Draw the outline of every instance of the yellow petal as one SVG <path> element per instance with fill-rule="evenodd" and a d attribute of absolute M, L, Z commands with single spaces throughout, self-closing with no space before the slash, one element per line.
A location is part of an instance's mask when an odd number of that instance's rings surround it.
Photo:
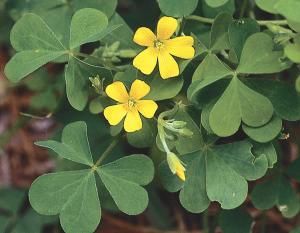
<path fill-rule="evenodd" d="M 158 105 L 152 100 L 139 100 L 137 104 L 138 110 L 144 117 L 148 118 L 152 118 L 154 115 L 158 107 Z"/>
<path fill-rule="evenodd" d="M 142 122 L 139 114 L 137 109 L 133 109 L 129 111 L 128 112 L 126 116 L 124 124 L 124 128 L 126 132 L 134 132 L 141 129 L 142 127 Z"/>
<path fill-rule="evenodd" d="M 142 98 L 148 94 L 150 90 L 150 86 L 143 81 L 139 80 L 135 80 L 132 84 L 131 86 L 130 93 L 129 95 L 136 100 L 138 100 Z"/>
<path fill-rule="evenodd" d="M 169 53 L 166 49 L 161 49 L 158 56 L 160 76 L 164 79 L 165 79 L 178 76 L 179 74 L 179 67 L 176 61 L 175 60 Z"/>
<path fill-rule="evenodd" d="M 119 105 L 115 105 L 107 107 L 104 110 L 104 115 L 105 117 L 108 121 L 110 125 L 116 125 L 120 123 L 121 121 L 125 116 L 127 112 L 125 107 L 124 104 L 117 104 Z"/>
<path fill-rule="evenodd" d="M 164 43 L 168 52 L 173 55 L 178 57 L 186 59 L 190 59 L 194 57 L 195 53 L 195 49 L 192 47 L 194 43 L 194 41 L 193 37 L 189 36 L 182 36 L 180 37 L 179 37 L 165 41 Z"/>
<path fill-rule="evenodd" d="M 115 82 L 107 86 L 105 91 L 108 96 L 118 102 L 123 103 L 127 102 L 129 97 L 126 88 L 122 82 L 118 81 Z"/>
<path fill-rule="evenodd" d="M 149 47 L 140 53 L 134 58 L 133 62 L 133 66 L 140 70 L 143 73 L 149 75 L 154 69 L 156 65 L 157 61 L 158 52 L 157 51 L 154 47 Z"/>
<path fill-rule="evenodd" d="M 133 39 L 134 42 L 142 46 L 154 46 L 154 41 L 156 40 L 156 36 L 154 34 L 150 29 L 145 27 L 140 27 L 136 32 Z"/>
<path fill-rule="evenodd" d="M 157 27 L 157 36 L 158 40 L 166 40 L 170 38 L 173 35 L 177 28 L 178 24 L 176 19 L 171 17 L 162 17 L 159 21 Z"/>

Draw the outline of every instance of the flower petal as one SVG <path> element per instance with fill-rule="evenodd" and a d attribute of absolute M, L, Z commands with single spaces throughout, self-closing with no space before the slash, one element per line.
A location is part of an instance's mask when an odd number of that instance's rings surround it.
<path fill-rule="evenodd" d="M 157 36 L 158 40 L 166 40 L 170 38 L 173 35 L 177 28 L 178 24 L 176 19 L 171 17 L 167 17 L 165 16 L 160 19 L 157 26 Z"/>
<path fill-rule="evenodd" d="M 142 127 L 142 122 L 139 114 L 137 109 L 133 109 L 127 113 L 124 124 L 124 128 L 126 132 L 134 132 L 141 129 Z"/>
<path fill-rule="evenodd" d="M 149 47 L 140 53 L 134 58 L 133 62 L 133 66 L 140 70 L 143 73 L 149 75 L 154 69 L 157 63 L 157 59 L 158 53 L 156 49 L 152 47 Z"/>
<path fill-rule="evenodd" d="M 117 104 L 119 105 L 115 105 L 107 107 L 104 110 L 104 115 L 105 117 L 108 121 L 110 125 L 116 125 L 120 123 L 121 121 L 125 116 L 127 112 L 125 107 L 124 104 Z"/>
<path fill-rule="evenodd" d="M 138 110 L 144 117 L 148 118 L 152 118 L 154 115 L 158 107 L 158 105 L 152 100 L 139 100 L 137 104 Z"/>
<path fill-rule="evenodd" d="M 150 86 L 143 81 L 139 80 L 135 80 L 132 84 L 131 86 L 130 93 L 129 95 L 136 100 L 138 100 L 142 98 L 147 95 L 150 91 Z"/>
<path fill-rule="evenodd" d="M 154 46 L 154 41 L 156 40 L 156 36 L 154 34 L 150 29 L 145 27 L 141 27 L 140 29 L 139 27 L 135 34 L 133 40 L 136 43 L 142 46 Z"/>
<path fill-rule="evenodd" d="M 129 97 L 126 88 L 122 82 L 118 81 L 115 82 L 107 86 L 105 91 L 108 96 L 118 102 L 123 103 L 127 102 Z"/>
<path fill-rule="evenodd" d="M 167 79 L 173 77 L 175 77 L 179 75 L 179 67 L 176 61 L 175 60 L 169 53 L 166 49 L 161 49 L 158 56 L 160 74 L 163 79 Z"/>
<path fill-rule="evenodd" d="M 167 40 L 164 43 L 169 53 L 175 56 L 186 59 L 190 59 L 194 57 L 195 53 L 195 49 L 192 47 L 194 43 L 194 41 L 193 37 L 189 36 L 182 36 L 173 39 Z"/>

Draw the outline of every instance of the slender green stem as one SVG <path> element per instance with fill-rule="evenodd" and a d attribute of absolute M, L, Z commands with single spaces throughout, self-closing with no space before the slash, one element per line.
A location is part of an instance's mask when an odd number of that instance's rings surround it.
<path fill-rule="evenodd" d="M 96 162 L 94 166 L 97 167 L 101 164 L 101 163 L 112 151 L 119 141 L 119 137 L 118 137 L 114 139 L 102 154 Z"/>
<path fill-rule="evenodd" d="M 243 0 L 240 11 L 240 16 L 239 14 L 240 18 L 243 18 L 245 14 L 248 4 L 248 0 Z"/>
<path fill-rule="evenodd" d="M 285 25 L 289 24 L 288 23 L 287 20 L 257 20 L 258 24 L 262 26 L 266 26 L 268 24 Z M 213 24 L 214 20 L 215 19 L 209 18 L 193 15 L 185 17 L 188 20 L 192 20 L 200 22 L 209 24 Z"/>

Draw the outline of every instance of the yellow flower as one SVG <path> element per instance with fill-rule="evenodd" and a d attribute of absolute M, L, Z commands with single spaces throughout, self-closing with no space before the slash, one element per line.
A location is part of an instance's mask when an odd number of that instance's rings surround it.
<path fill-rule="evenodd" d="M 109 106 L 104 109 L 104 115 L 110 124 L 111 125 L 116 125 L 120 123 L 125 116 L 124 127 L 126 132 L 133 132 L 142 129 L 142 121 L 139 113 L 141 113 L 144 117 L 149 118 L 153 117 L 158 107 L 156 103 L 152 100 L 140 100 L 148 94 L 150 90 L 150 86 L 143 81 L 139 80 L 135 80 L 131 86 L 130 92 L 128 93 L 123 83 L 119 81 L 117 81 L 107 86 L 105 91 L 108 96 L 119 103 L 117 105 Z"/>
<path fill-rule="evenodd" d="M 172 55 L 180 58 L 189 59 L 193 58 L 195 54 L 195 51 L 193 47 L 194 41 L 193 37 L 189 36 L 181 36 L 174 38 L 170 39 L 178 27 L 177 20 L 171 17 L 162 17 L 159 21 L 157 25 L 157 36 L 148 28 L 144 27 L 139 28 L 136 32 L 134 36 L 133 41 L 139 45 L 148 47 L 136 56 L 133 61 L 133 65 L 143 73 L 148 75 L 152 73 L 158 61 L 160 74 L 163 79 L 179 76 L 179 67 Z"/>
<path fill-rule="evenodd" d="M 186 170 L 184 166 L 182 161 L 172 152 L 169 152 L 167 155 L 167 161 L 170 169 L 172 173 L 177 175 L 181 180 L 185 181 L 185 172 Z"/>

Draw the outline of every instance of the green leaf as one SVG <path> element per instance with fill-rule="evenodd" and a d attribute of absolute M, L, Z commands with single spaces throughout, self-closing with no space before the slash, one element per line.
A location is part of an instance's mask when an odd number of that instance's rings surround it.
<path fill-rule="evenodd" d="M 300 63 L 300 44 L 289 44 L 284 48 L 284 52 L 287 57 L 293 62 L 298 63 Z"/>
<path fill-rule="evenodd" d="M 296 228 L 289 232 L 292 233 L 300 233 L 300 227 L 298 227 Z"/>
<path fill-rule="evenodd" d="M 276 115 L 283 119 L 290 121 L 295 121 L 300 120 L 300 94 L 296 90 L 294 86 L 287 83 L 282 82 L 274 80 L 259 79 L 248 79 L 247 84 L 253 89 L 267 97 L 271 101 L 275 111 Z"/>
<path fill-rule="evenodd" d="M 210 46 L 209 46 L 212 51 L 217 51 L 225 49 L 227 49 L 231 46 L 229 45 L 228 30 L 230 24 L 231 24 L 233 20 L 232 15 L 231 15 L 227 13 L 219 13 L 221 14 L 217 15 L 215 19 L 211 29 L 210 42 Z"/>
<path fill-rule="evenodd" d="M 271 118 L 273 114 L 273 108 L 271 102 L 267 98 L 256 92 L 251 89 L 244 84 L 237 78 L 233 78 L 229 85 L 223 94 L 217 102 L 210 113 L 209 122 L 212 129 L 218 136 L 224 137 L 232 135 L 237 132 L 242 121 L 246 124 L 253 127 L 257 127 L 266 124 Z"/>
<path fill-rule="evenodd" d="M 14 26 L 11 31 L 11 43 L 14 48 L 18 51 L 27 50 L 35 50 L 56 51 L 61 51 L 65 50 L 65 48 L 60 41 L 56 36 L 52 29 L 37 15 L 33 14 L 25 14 Z"/>
<path fill-rule="evenodd" d="M 270 13 L 276 14 L 278 13 L 276 7 L 275 8 L 276 4 L 281 0 L 255 0 L 256 3 L 258 7 L 265 11 L 269 12 Z"/>
<path fill-rule="evenodd" d="M 252 197 L 252 201 L 255 207 L 262 210 L 269 209 L 276 205 L 277 207 L 284 217 L 291 218 L 295 216 L 299 212 L 300 208 L 300 201 L 298 196 L 296 192 L 292 187 L 288 180 L 284 177 L 276 177 L 275 179 L 269 180 L 259 184 L 255 186 L 251 195 Z"/>
<path fill-rule="evenodd" d="M 36 213 L 33 209 L 29 209 L 21 219 L 19 220 L 18 221 L 12 232 L 13 233 L 41 233 L 45 225 L 46 225 L 50 224 L 54 222 L 55 218 L 54 218 L 47 216 L 43 216 Z"/>
<path fill-rule="evenodd" d="M 98 40 L 99 36 L 103 30 L 107 27 L 108 23 L 108 20 L 105 14 L 98 10 L 85 8 L 80 10 L 76 12 L 72 18 L 72 20 L 70 28 L 70 48 L 73 49 L 80 46 L 80 45 Z"/>
<path fill-rule="evenodd" d="M 40 67 L 57 58 L 61 56 L 66 53 L 63 51 L 51 51 L 39 50 L 33 51 L 27 50 L 29 51 L 23 51 L 16 54 L 7 64 L 5 68 L 5 73 L 9 80 L 13 82 L 17 82 L 39 68 Z"/>
<path fill-rule="evenodd" d="M 258 74 L 277 73 L 289 68 L 290 64 L 281 60 L 283 56 L 283 51 L 274 51 L 274 43 L 272 39 L 268 34 L 264 33 L 257 33 L 250 36 L 247 40 L 245 44 L 241 54 L 240 63 L 237 69 L 237 73 L 250 74 Z"/>
<path fill-rule="evenodd" d="M 223 209 L 230 209 L 235 208 L 241 204 L 246 198 L 248 190 L 248 186 L 246 180 L 258 179 L 266 173 L 268 166 L 268 161 L 265 154 L 254 156 L 251 151 L 253 145 L 248 141 L 234 143 L 217 146 L 210 144 L 205 145 L 202 150 L 189 154 L 180 157 L 186 165 L 186 182 L 181 182 L 168 170 L 160 166 L 160 174 L 168 176 L 168 189 L 172 191 L 178 191 L 181 187 L 180 200 L 183 206 L 189 211 L 195 213 L 199 213 L 205 210 L 211 201 L 216 201 L 220 203 Z M 163 162 L 161 166 L 167 166 Z"/>
<path fill-rule="evenodd" d="M 251 127 L 244 124 L 242 125 L 243 129 L 244 132 L 252 139 L 256 141 L 261 143 L 265 143 L 270 141 L 274 139 L 281 132 L 282 128 L 282 121 L 279 117 L 275 116 L 273 116 L 273 117 L 270 122 L 269 122 L 261 127 Z"/>
<path fill-rule="evenodd" d="M 154 174 L 154 170 L 152 161 L 147 157 L 143 155 L 131 155 L 100 167 L 97 171 L 102 181 L 114 200 L 119 209 L 123 212 L 130 215 L 134 215 L 142 213 L 146 208 L 148 204 L 148 195 L 145 189 L 140 186 L 148 184 L 153 178 Z"/>
<path fill-rule="evenodd" d="M 204 88 L 209 85 L 232 74 L 232 70 L 219 60 L 217 56 L 213 54 L 208 54 L 205 58 L 195 71 L 192 78 L 192 84 L 189 86 L 187 95 L 189 100 L 193 102 L 195 102 L 197 98 L 198 93 Z"/>
<path fill-rule="evenodd" d="M 227 3 L 229 1 L 227 0 L 205 0 L 207 4 L 211 7 L 212 7 L 216 8 L 214 7 L 219 7 Z"/>
<path fill-rule="evenodd" d="M 5 216 L 0 216 L 0 232 L 3 233 L 4 233 L 6 229 L 10 223 L 9 218 Z"/>
<path fill-rule="evenodd" d="M 240 209 L 230 210 L 222 210 L 219 217 L 219 222 L 220 226 L 224 233 L 247 233 L 251 232 L 253 220 L 249 214 L 245 211 L 239 208 Z"/>
<path fill-rule="evenodd" d="M 210 201 L 207 195 L 206 191 L 206 187 L 207 181 L 206 182 L 207 174 L 206 167 L 205 156 L 200 156 L 197 154 L 192 155 L 187 158 L 193 162 L 189 163 L 186 175 L 187 178 L 181 191 L 180 192 L 180 201 L 183 207 L 193 213 L 198 213 L 202 212 L 208 208 Z"/>
<path fill-rule="evenodd" d="M 252 19 L 242 19 L 240 20 L 236 20 L 232 22 L 229 26 L 228 31 L 229 40 L 230 44 L 234 51 L 239 60 L 245 43 L 248 37 L 255 33 L 259 32 L 260 31 L 260 27 L 256 21 Z"/>
<path fill-rule="evenodd" d="M 198 0 L 157 0 L 160 10 L 166 15 L 176 17 L 184 17 L 189 15 L 193 13 L 197 7 L 198 3 Z"/>
<path fill-rule="evenodd" d="M 87 127 L 86 123 L 82 121 L 78 121 L 70 124 L 66 126 L 63 130 L 62 135 L 62 143 L 50 140 L 48 141 L 43 141 L 37 142 L 34 144 L 51 149 L 64 158 L 75 162 L 84 164 L 89 166 L 93 166 L 93 161 L 87 137 Z"/>
<path fill-rule="evenodd" d="M 25 193 L 23 190 L 15 189 L 0 189 L 0 209 L 10 212 L 12 214 L 16 214 L 19 210 L 20 209 L 25 197 Z"/>
<path fill-rule="evenodd" d="M 300 76 L 298 76 L 295 83 L 297 92 L 300 93 Z"/>
<path fill-rule="evenodd" d="M 262 155 L 265 155 L 267 158 L 268 162 L 268 166 L 269 168 L 273 168 L 275 166 L 273 165 L 277 163 L 277 153 L 275 148 L 273 144 L 271 143 L 257 143 L 253 142 L 254 147 L 253 147 L 252 151 L 255 156 L 258 157 Z"/>
<path fill-rule="evenodd" d="M 297 159 L 290 164 L 287 171 L 288 175 L 293 178 L 300 182 L 300 160 L 299 158 Z"/>
<path fill-rule="evenodd" d="M 80 171 L 72 171 L 49 174 L 41 176 L 34 181 L 29 192 L 29 197 L 32 207 L 38 212 L 45 215 L 53 215 L 60 214 L 60 222 L 65 232 L 70 233 L 80 233 L 85 232 L 90 233 L 94 232 L 100 221 L 101 214 L 100 203 L 96 186 L 95 176 L 91 170 L 82 170 Z"/>
<path fill-rule="evenodd" d="M 275 8 L 275 9 L 282 15 L 288 19 L 295 22 L 300 22 L 299 14 L 300 8 L 300 2 L 297 0 L 280 0 L 276 3 Z"/>
<path fill-rule="evenodd" d="M 144 148 L 151 147 L 155 141 L 155 137 L 157 133 L 156 122 L 152 121 L 151 120 L 142 118 L 142 124 L 143 126 L 141 130 L 135 132 L 129 133 L 127 133 L 127 137 L 128 143 L 135 147 L 140 148 Z"/>

